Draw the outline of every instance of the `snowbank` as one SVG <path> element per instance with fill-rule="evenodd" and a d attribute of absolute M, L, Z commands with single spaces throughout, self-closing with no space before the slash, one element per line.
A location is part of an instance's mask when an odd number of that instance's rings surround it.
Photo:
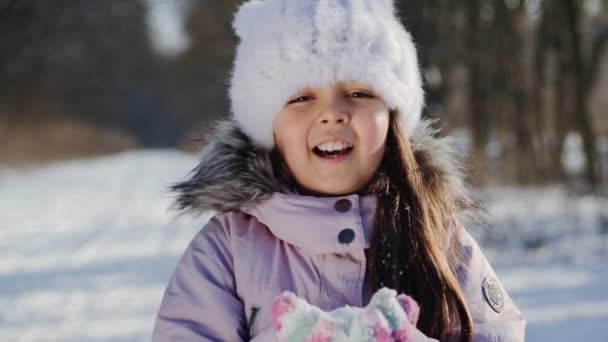
<path fill-rule="evenodd" d="M 130 152 L 110 157 L 60 163 L 28 170 L 0 169 L 0 308 L 0 339 L 8 341 L 148 341 L 165 284 L 187 243 L 202 226 L 207 218 L 178 217 L 168 209 L 172 199 L 166 189 L 171 183 L 184 177 L 196 162 L 196 157 L 175 150 Z M 590 197 L 571 197 L 562 188 L 529 190 L 513 189 L 489 189 L 481 194 L 489 209 L 494 227 L 476 231 L 503 283 L 529 320 L 527 341 L 567 341 L 577 338 L 587 341 L 605 341 L 608 335 L 608 295 L 604 288 L 608 281 L 608 267 L 604 265 L 608 248 L 606 221 L 608 210 L 606 199 Z"/>

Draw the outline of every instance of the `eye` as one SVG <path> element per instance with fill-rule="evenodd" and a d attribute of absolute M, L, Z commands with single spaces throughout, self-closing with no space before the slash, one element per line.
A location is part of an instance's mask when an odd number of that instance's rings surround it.
<path fill-rule="evenodd" d="M 312 101 L 312 96 L 306 95 L 291 99 L 287 104 L 301 103 L 310 101 L 311 99 Z"/>
<path fill-rule="evenodd" d="M 374 98 L 374 95 L 368 92 L 362 91 L 354 91 L 347 94 L 348 97 L 357 98 Z"/>

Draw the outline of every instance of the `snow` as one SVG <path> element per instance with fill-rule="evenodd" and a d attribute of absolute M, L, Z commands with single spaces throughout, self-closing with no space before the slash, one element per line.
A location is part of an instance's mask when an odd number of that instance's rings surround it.
<path fill-rule="evenodd" d="M 154 317 L 167 281 L 178 259 L 188 242 L 205 221 L 178 217 L 168 209 L 172 199 L 166 189 L 170 184 L 186 175 L 196 161 L 192 156 L 172 151 L 129 152 L 118 156 L 81 161 L 66 162 L 29 170 L 0 169 L 0 205 L 3 209 L 0 220 L 0 305 L 0 341 L 148 341 Z"/>
<path fill-rule="evenodd" d="M 608 281 L 608 199 L 597 196 L 572 194 L 564 187 L 523 189 L 511 188 L 488 188 L 479 194 L 485 204 L 490 215 L 490 228 L 476 229 L 477 236 L 494 266 L 501 281 L 528 321 L 526 341 L 570 341 L 576 339 L 587 341 L 608 341 L 608 293 L 605 288 Z"/>
<path fill-rule="evenodd" d="M 187 32 L 186 25 L 191 4 L 191 0 L 144 0 L 147 9 L 146 14 L 146 21 L 149 39 L 157 53 L 167 57 L 174 57 L 188 49 L 191 44 L 191 38 Z"/>
<path fill-rule="evenodd" d="M 0 168 L 0 275 L 0 341 L 148 341 L 165 286 L 183 250 L 207 219 L 179 216 L 169 209 L 173 196 L 166 190 L 170 184 L 185 177 L 196 164 L 195 156 L 171 150 L 129 152 L 109 157 L 56 163 L 27 169 Z M 490 213 L 491 227 L 474 231 L 506 289 L 528 319 L 527 341 L 606 341 L 608 337 L 608 266 L 605 262 L 608 251 L 608 199 L 595 196 L 574 196 L 561 187 L 535 189 L 491 188 L 479 193 Z"/>

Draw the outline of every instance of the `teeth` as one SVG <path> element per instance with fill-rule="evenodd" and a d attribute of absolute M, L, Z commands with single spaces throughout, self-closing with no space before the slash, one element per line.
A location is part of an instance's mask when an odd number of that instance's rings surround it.
<path fill-rule="evenodd" d="M 317 146 L 317 148 L 325 152 L 329 152 L 343 150 L 347 148 L 352 147 L 352 145 L 344 142 L 328 142 Z"/>

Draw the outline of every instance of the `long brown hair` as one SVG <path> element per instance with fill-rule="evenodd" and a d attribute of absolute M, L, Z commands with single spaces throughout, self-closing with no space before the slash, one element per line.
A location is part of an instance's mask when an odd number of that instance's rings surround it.
<path fill-rule="evenodd" d="M 458 236 L 458 225 L 455 205 L 447 192 L 441 173 L 428 166 L 428 155 L 419 151 L 414 151 L 400 123 L 397 112 L 392 111 L 384 158 L 376 176 L 371 182 L 368 191 L 378 194 L 378 205 L 376 210 L 374 234 L 368 254 L 367 267 L 375 288 L 388 287 L 411 296 L 419 303 L 421 309 L 418 327 L 427 336 L 442 340 L 460 335 L 459 341 L 471 341 L 472 331 L 472 320 L 455 272 L 459 262 L 458 239 L 449 236 Z"/>
<path fill-rule="evenodd" d="M 398 112 L 392 110 L 384 157 L 376 175 L 362 192 L 376 194 L 378 198 L 371 249 L 366 250 L 368 275 L 376 288 L 388 287 L 411 296 L 419 303 L 421 310 L 417 327 L 429 337 L 444 340 L 460 336 L 459 341 L 470 342 L 472 335 L 472 320 L 456 275 L 456 270 L 464 261 L 459 250 L 458 239 L 449 236 L 458 236 L 458 225 L 455 205 L 446 188 L 440 172 L 429 165 L 428 155 L 420 151 L 414 151 L 398 119 Z M 275 171 L 287 188 L 298 189 L 298 185 L 281 155 L 275 147 L 270 155 Z"/>

